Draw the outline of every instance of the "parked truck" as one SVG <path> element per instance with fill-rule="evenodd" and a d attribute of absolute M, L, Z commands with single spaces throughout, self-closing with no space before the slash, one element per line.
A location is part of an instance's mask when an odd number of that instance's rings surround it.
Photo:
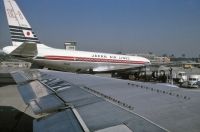
<path fill-rule="evenodd" d="M 181 84 L 187 81 L 187 76 L 185 72 L 181 71 L 179 72 L 176 74 L 177 73 L 173 74 L 173 79 L 175 82 L 176 83 Z"/>
<path fill-rule="evenodd" d="M 188 87 L 193 88 L 200 88 L 200 75 L 190 75 L 188 79 Z"/>

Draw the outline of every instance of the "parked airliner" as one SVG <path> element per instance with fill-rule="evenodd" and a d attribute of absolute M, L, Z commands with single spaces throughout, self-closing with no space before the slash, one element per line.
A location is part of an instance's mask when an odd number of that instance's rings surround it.
<path fill-rule="evenodd" d="M 27 20 L 24 16 L 17 4 L 14 0 L 4 0 L 5 9 L 6 13 L 12 41 L 12 46 L 9 46 L 2 48 L 5 53 L 21 57 L 29 57 L 34 62 L 41 66 L 53 69 L 65 71 L 80 72 L 93 72 L 91 73 L 100 72 L 107 72 L 114 73 L 122 71 L 126 71 L 136 67 L 139 67 L 150 64 L 149 60 L 143 57 L 135 56 L 131 56 L 115 54 L 102 53 L 98 52 L 74 51 L 67 50 L 63 49 L 58 49 L 47 46 L 41 43 L 34 32 L 33 32 L 31 27 Z"/>

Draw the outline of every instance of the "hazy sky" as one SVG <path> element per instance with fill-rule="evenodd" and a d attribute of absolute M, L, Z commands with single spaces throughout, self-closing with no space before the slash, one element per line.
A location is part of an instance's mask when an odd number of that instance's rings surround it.
<path fill-rule="evenodd" d="M 188 56 L 198 56 L 200 53 L 200 0 L 16 0 L 22 11 L 28 20 L 41 42 L 45 43 L 46 45 L 58 48 L 64 48 L 63 44 L 66 40 L 73 41 L 73 40 L 78 42 L 78 49 L 81 50 L 117 53 L 120 50 L 124 53 L 143 53 L 152 52 L 159 55 L 166 54 L 175 54 L 177 57 L 184 53 Z M 0 0 L 0 48 L 10 44 L 10 37 L 3 4 L 2 0 Z"/>

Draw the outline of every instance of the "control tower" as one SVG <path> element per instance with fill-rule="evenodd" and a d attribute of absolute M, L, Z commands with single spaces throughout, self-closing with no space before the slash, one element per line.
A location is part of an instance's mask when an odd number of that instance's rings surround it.
<path fill-rule="evenodd" d="M 66 41 L 64 44 L 66 50 L 76 50 L 76 48 L 77 42 L 71 41 Z"/>

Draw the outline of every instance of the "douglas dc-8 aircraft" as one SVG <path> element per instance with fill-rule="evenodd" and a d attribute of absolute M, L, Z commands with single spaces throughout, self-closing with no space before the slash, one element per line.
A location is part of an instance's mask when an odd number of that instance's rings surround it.
<path fill-rule="evenodd" d="M 115 54 L 102 53 L 96 52 L 74 51 L 69 51 L 62 49 L 58 49 L 54 48 L 41 44 L 39 40 L 33 31 L 30 25 L 19 8 L 15 0 L 4 0 L 4 3 L 11 36 L 13 46 L 8 46 L 3 48 L 3 51 L 8 54 L 23 57 L 31 57 L 31 60 L 41 66 L 58 70 L 66 71 L 81 72 L 89 72 L 93 73 L 98 72 L 106 72 L 115 73 L 125 72 L 130 74 L 131 70 L 136 67 L 140 67 L 151 63 L 149 60 L 145 58 L 137 56 L 130 56 Z"/>

